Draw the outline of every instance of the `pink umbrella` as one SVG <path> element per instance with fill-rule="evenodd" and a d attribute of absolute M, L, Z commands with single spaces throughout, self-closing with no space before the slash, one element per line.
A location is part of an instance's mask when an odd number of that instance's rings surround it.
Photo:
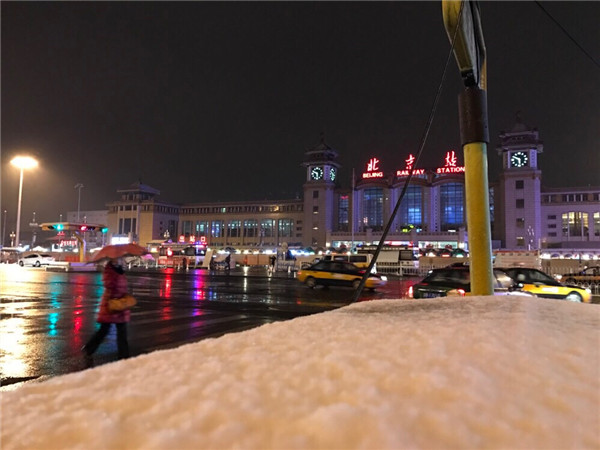
<path fill-rule="evenodd" d="M 107 259 L 116 259 L 129 256 L 141 256 L 149 253 L 146 249 L 136 244 L 129 243 L 131 244 L 127 244 L 109 245 L 104 247 L 95 254 L 89 262 L 98 262 Z"/>

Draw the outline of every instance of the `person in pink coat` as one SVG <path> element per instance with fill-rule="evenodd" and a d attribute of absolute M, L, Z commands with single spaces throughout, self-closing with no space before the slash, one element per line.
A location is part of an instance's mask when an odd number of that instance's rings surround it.
<path fill-rule="evenodd" d="M 102 277 L 104 289 L 97 317 L 97 321 L 100 325 L 99 329 L 94 333 L 87 343 L 83 346 L 82 351 L 84 354 L 86 365 L 91 366 L 93 365 L 92 355 L 105 338 L 111 328 L 111 324 L 115 324 L 117 331 L 117 337 L 118 357 L 121 359 L 129 357 L 129 350 L 127 338 L 127 324 L 130 320 L 130 310 L 111 312 L 108 307 L 108 300 L 114 298 L 120 298 L 127 293 L 127 282 L 123 268 L 111 259 L 105 266 Z"/>

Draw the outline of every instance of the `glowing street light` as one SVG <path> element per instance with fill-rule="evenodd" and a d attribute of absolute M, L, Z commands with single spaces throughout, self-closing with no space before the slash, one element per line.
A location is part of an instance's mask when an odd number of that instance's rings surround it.
<path fill-rule="evenodd" d="M 17 247 L 19 246 L 20 232 L 20 224 L 21 210 L 22 194 L 24 173 L 24 169 L 30 169 L 35 167 L 39 164 L 35 159 L 29 156 L 17 156 L 11 160 L 11 164 L 16 167 L 20 169 L 20 177 L 19 190 L 18 203 L 17 216 L 15 242 Z"/>

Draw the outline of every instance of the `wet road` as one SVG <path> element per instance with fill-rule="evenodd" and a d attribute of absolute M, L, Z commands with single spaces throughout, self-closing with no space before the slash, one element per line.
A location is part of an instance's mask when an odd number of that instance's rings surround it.
<path fill-rule="evenodd" d="M 225 334 L 245 330 L 268 323 L 320 312 L 346 305 L 350 302 L 354 291 L 346 288 L 318 289 L 312 290 L 303 286 L 291 275 L 284 273 L 269 277 L 263 268 L 246 271 L 233 271 L 229 274 L 193 270 L 186 272 L 178 272 L 171 269 L 149 272 L 127 271 L 129 289 L 139 302 L 132 311 L 132 319 L 128 329 L 130 350 L 133 356 Z M 84 369 L 80 349 L 96 328 L 95 316 L 103 290 L 100 272 L 55 272 L 32 268 L 22 268 L 15 265 L 0 265 L 0 372 L 3 388 L 25 380 L 44 378 Z M 405 296 L 408 286 L 417 280 L 401 281 L 389 281 L 385 288 L 374 293 L 366 291 L 361 299 L 398 298 Z M 95 354 L 96 365 L 116 361 L 116 345 L 114 328 Z"/>

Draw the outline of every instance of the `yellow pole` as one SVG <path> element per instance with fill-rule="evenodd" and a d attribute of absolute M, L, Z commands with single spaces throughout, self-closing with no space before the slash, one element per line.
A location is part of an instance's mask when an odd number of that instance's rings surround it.
<path fill-rule="evenodd" d="M 471 295 L 493 295 L 491 240 L 487 167 L 487 146 L 485 142 L 474 142 L 466 144 L 463 148 L 465 160 L 465 181 L 468 239 L 469 243 L 471 290 Z"/>
<path fill-rule="evenodd" d="M 81 262 L 85 262 L 86 244 L 84 238 L 83 238 L 77 233 L 75 233 L 75 236 L 79 243 L 79 261 Z"/>
<path fill-rule="evenodd" d="M 487 74 L 486 53 L 481 24 L 478 2 L 470 0 L 442 0 L 443 19 L 465 87 L 459 98 L 459 116 L 461 140 L 465 159 L 465 185 L 468 240 L 469 244 L 471 291 L 471 295 L 493 295 L 493 270 L 492 265 L 487 166 L 487 143 L 489 139 L 487 112 Z"/>

